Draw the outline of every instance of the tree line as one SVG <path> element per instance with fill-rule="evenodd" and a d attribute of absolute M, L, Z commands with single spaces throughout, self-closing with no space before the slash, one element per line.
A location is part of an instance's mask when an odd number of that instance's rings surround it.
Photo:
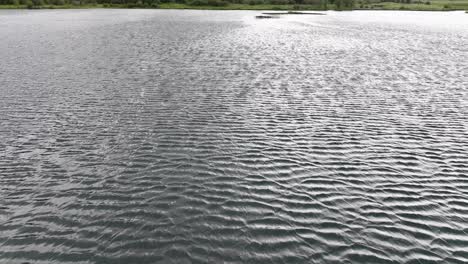
<path fill-rule="evenodd" d="M 0 5 L 25 5 L 29 7 L 52 6 L 75 5 L 77 6 L 82 5 L 102 5 L 105 7 L 117 6 L 128 7 L 138 7 L 157 8 L 160 4 L 167 3 L 174 3 L 191 5 L 196 6 L 226 6 L 230 4 L 238 4 L 259 5 L 263 4 L 272 5 L 292 5 L 300 7 L 302 5 L 313 6 L 318 9 L 327 9 L 331 8 L 342 9 L 351 9 L 355 4 L 354 0 L 0 0 Z"/>

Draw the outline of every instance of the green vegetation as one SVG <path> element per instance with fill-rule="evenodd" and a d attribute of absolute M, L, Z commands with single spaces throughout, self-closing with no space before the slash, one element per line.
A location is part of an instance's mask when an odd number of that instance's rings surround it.
<path fill-rule="evenodd" d="M 454 10 L 468 10 L 468 0 L 361 0 L 0 0 L 0 9 L 10 9 L 27 8 L 31 9 L 76 8 L 149 8 L 172 9 L 200 9 L 223 10 L 331 10 L 419 10 L 435 11 Z"/>
<path fill-rule="evenodd" d="M 387 10 L 404 10 L 427 11 L 441 11 L 460 10 L 464 10 L 468 9 L 468 0 L 401 0 L 389 1 L 381 2 L 377 0 L 359 0 L 357 6 L 356 4 L 355 9 L 364 9 Z"/>

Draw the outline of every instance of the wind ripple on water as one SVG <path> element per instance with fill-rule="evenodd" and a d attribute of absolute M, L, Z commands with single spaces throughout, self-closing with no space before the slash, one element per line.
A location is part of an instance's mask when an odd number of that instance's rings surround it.
<path fill-rule="evenodd" d="M 1 28 L 0 66 L 0 263 L 268 263 L 468 263 L 468 135 L 466 126 L 468 119 L 467 32 L 456 27 L 446 32 L 431 24 L 405 24 L 413 15 L 445 20 L 447 14 L 391 13 L 402 18 L 400 25 L 382 18 L 375 24 L 356 21 L 356 12 L 265 21 L 253 20 L 251 12 L 204 13 L 200 11 L 110 10 L 49 12 L 0 14 L 0 23 L 13 23 L 19 34 L 13 34 L 10 28 Z M 17 46 L 16 52 L 6 52 Z"/>

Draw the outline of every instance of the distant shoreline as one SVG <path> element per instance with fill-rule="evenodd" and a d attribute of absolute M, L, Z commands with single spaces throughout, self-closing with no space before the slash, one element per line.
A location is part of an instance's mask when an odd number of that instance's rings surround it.
<path fill-rule="evenodd" d="M 447 1 L 439 1 L 429 4 L 406 4 L 390 2 L 386 2 L 371 4 L 367 6 L 357 6 L 353 8 L 348 8 L 338 9 L 331 4 L 329 8 L 325 9 L 321 6 L 313 5 L 298 5 L 284 4 L 280 5 L 268 4 L 257 4 L 253 5 L 247 4 L 228 4 L 224 6 L 200 5 L 196 5 L 173 3 L 162 3 L 155 6 L 145 6 L 122 4 L 96 4 L 74 5 L 67 4 L 65 5 L 42 5 L 38 6 L 16 5 L 0 5 L 0 9 L 99 9 L 103 8 L 120 9 L 179 9 L 202 10 L 243 10 L 274 11 L 284 11 L 288 10 L 305 11 L 352 11 L 356 10 L 375 11 L 395 11 L 399 10 L 404 11 L 464 11 L 468 10 L 468 0 L 467 1 L 465 6 L 451 6 L 443 3 L 451 3 Z"/>

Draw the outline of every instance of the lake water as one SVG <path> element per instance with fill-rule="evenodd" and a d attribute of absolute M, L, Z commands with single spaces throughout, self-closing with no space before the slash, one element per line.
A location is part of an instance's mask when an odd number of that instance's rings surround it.
<path fill-rule="evenodd" d="M 108 10 L 53 10 L 45 11 L 0 11 L 0 263 L 383 263 L 468 263 L 468 15 L 463 12 L 329 12 L 324 16 L 293 15 L 276 19 L 254 19 L 261 12 L 245 11 Z"/>

